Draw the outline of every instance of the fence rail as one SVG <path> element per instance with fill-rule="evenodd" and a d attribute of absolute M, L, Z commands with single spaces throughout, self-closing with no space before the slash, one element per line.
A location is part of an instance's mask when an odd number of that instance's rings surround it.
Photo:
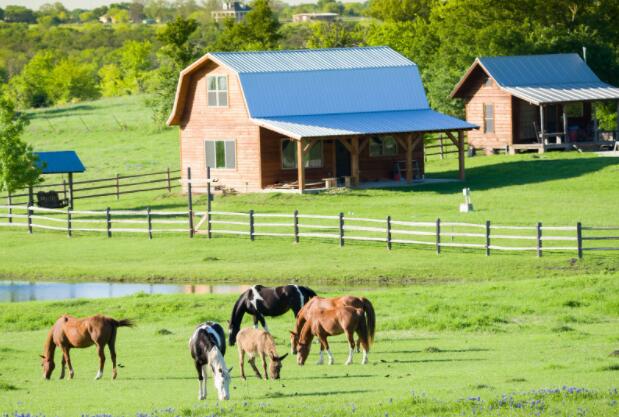
<path fill-rule="evenodd" d="M 31 191 L 27 190 L 23 192 L 0 196 L 11 205 L 26 205 L 31 201 L 38 190 L 54 190 L 64 199 L 70 198 L 71 194 L 70 187 L 72 186 L 72 196 L 73 200 L 114 196 L 118 200 L 121 195 L 141 192 L 166 190 L 169 192 L 180 186 L 180 170 L 168 170 L 138 174 L 124 175 L 118 174 L 112 177 L 72 181 L 72 185 L 66 181 L 50 184 L 44 183 L 33 186 Z"/>
<path fill-rule="evenodd" d="M 117 233 L 129 233 L 146 234 L 152 239 L 154 234 L 173 233 L 184 233 L 192 237 L 196 234 L 244 236 L 253 241 L 258 237 L 288 238 L 297 243 L 307 238 L 336 241 L 341 247 L 352 241 L 381 242 L 390 250 L 394 244 L 433 247 L 438 255 L 445 248 L 456 248 L 470 250 L 483 250 L 487 256 L 500 251 L 535 252 L 538 257 L 549 251 L 573 252 L 580 258 L 585 251 L 619 251 L 619 233 L 608 234 L 619 230 L 619 226 L 582 226 L 580 222 L 572 226 L 544 226 L 541 222 L 531 226 L 494 224 L 488 221 L 482 224 L 459 222 L 444 222 L 439 219 L 433 222 L 394 220 L 389 215 L 385 219 L 353 217 L 347 217 L 342 213 L 335 215 L 321 215 L 293 213 L 270 213 L 211 211 L 195 211 L 191 208 L 183 211 L 124 210 L 88 210 L 52 209 L 19 205 L 3 205 L 0 210 L 0 227 L 25 228 L 31 234 L 37 229 L 66 232 L 69 237 L 77 232 L 88 233 L 104 233 L 110 238 Z M 596 241 L 604 246 L 595 245 Z"/>

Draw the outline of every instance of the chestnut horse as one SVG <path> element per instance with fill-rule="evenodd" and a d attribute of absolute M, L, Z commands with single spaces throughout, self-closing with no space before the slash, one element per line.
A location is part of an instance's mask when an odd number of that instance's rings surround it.
<path fill-rule="evenodd" d="M 319 309 L 311 309 L 305 317 L 306 321 L 298 335 L 297 352 L 297 363 L 302 366 L 308 357 L 312 340 L 315 335 L 319 339 L 321 346 L 320 358 L 317 364 L 322 364 L 323 357 L 322 353 L 325 349 L 329 357 L 329 364 L 333 364 L 333 356 L 330 351 L 327 337 L 345 333 L 349 343 L 349 353 L 346 365 L 351 364 L 355 346 L 354 333 L 358 334 L 363 352 L 362 364 L 368 363 L 367 354 L 372 343 L 375 330 L 375 317 L 373 308 L 364 309 L 344 305 L 339 307 Z"/>
<path fill-rule="evenodd" d="M 345 306 L 349 306 L 366 310 L 372 310 L 372 314 L 367 316 L 372 318 L 376 317 L 375 316 L 371 302 L 364 297 L 348 296 L 343 296 L 332 298 L 325 298 L 316 296 L 307 302 L 305 306 L 301 310 L 297 316 L 295 330 L 290 332 L 291 342 L 291 350 L 292 354 L 297 354 L 296 348 L 298 341 L 298 336 L 306 321 L 305 315 L 312 313 L 315 310 Z M 356 351 L 360 353 L 360 339 L 358 339 L 356 346 Z M 374 323 L 368 323 L 368 327 L 374 329 Z"/>
<path fill-rule="evenodd" d="M 105 360 L 104 347 L 108 345 L 113 365 L 112 379 L 117 378 L 115 342 L 118 327 L 133 327 L 134 323 L 128 319 L 118 320 L 100 315 L 79 319 L 64 314 L 55 323 L 50 330 L 46 339 L 44 347 L 44 355 L 40 355 L 42 359 L 43 375 L 45 379 L 50 379 L 55 366 L 54 355 L 56 347 L 61 348 L 63 355 L 60 379 L 65 377 L 65 364 L 69 367 L 70 378 L 74 377 L 74 373 L 69 353 L 71 348 L 85 348 L 96 344 L 100 361 L 99 370 L 95 378 L 99 380 L 102 376 Z"/>

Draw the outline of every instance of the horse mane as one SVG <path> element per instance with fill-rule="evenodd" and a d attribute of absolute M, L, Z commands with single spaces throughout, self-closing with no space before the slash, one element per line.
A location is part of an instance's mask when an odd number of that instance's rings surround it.
<path fill-rule="evenodd" d="M 312 326 L 312 322 L 311 320 L 307 320 L 298 335 L 300 344 L 310 344 L 313 340 L 314 335 L 311 328 Z"/>
<path fill-rule="evenodd" d="M 245 312 L 241 307 L 246 300 L 248 295 L 248 292 L 252 290 L 249 289 L 242 293 L 237 300 L 234 305 L 232 312 L 230 321 L 231 325 L 236 326 L 240 328 L 241 321 Z"/>
<path fill-rule="evenodd" d="M 44 344 L 44 351 L 45 359 L 49 361 L 53 361 L 54 359 L 54 354 L 56 347 L 56 346 L 53 340 L 53 334 L 54 326 L 52 326 L 52 327 L 49 331 Z"/>

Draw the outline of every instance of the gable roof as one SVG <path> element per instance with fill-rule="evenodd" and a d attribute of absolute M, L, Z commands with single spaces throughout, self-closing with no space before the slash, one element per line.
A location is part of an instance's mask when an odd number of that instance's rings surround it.
<path fill-rule="evenodd" d="M 619 98 L 619 89 L 601 81 L 580 57 L 577 53 L 560 54 L 490 57 L 478 57 L 461 79 L 452 92 L 450 97 L 458 97 L 461 89 L 471 74 L 477 67 L 481 67 L 486 74 L 494 79 L 500 88 L 517 97 L 536 105 L 547 103 L 578 101 L 589 101 Z"/>
<path fill-rule="evenodd" d="M 266 119 L 297 117 L 395 112 L 430 109 L 416 64 L 388 47 L 363 47 L 284 51 L 238 52 L 208 53 L 181 73 L 174 109 L 167 124 L 179 124 L 184 110 L 184 97 L 187 93 L 189 75 L 210 60 L 233 71 L 238 75 L 249 115 L 255 122 L 260 119 L 263 126 Z M 467 123 L 467 129 L 476 127 Z M 296 132 L 289 132 L 293 138 Z"/>
<path fill-rule="evenodd" d="M 53 151 L 49 152 L 34 152 L 35 156 L 37 156 L 36 164 L 41 170 L 43 174 L 70 173 L 80 173 L 85 171 L 85 168 L 75 151 Z"/>

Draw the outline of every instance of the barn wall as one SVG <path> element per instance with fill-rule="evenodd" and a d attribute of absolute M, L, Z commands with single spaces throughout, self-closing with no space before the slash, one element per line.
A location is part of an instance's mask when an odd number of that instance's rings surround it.
<path fill-rule="evenodd" d="M 485 72 L 478 67 L 470 76 L 461 94 L 465 102 L 466 120 L 481 127 L 479 129 L 468 132 L 468 143 L 476 148 L 485 149 L 490 149 L 503 148 L 513 143 L 512 112 L 512 100 L 511 95 L 500 89 L 493 79 L 491 86 L 484 86 Z M 494 132 L 485 134 L 483 130 L 484 126 L 483 104 L 494 104 L 495 118 L 495 127 Z"/>
<path fill-rule="evenodd" d="M 187 166 L 191 166 L 193 178 L 206 178 L 206 169 L 205 140 L 234 140 L 236 144 L 236 169 L 211 169 L 211 176 L 219 180 L 217 186 L 225 186 L 241 192 L 256 191 L 261 188 L 259 159 L 260 151 L 259 128 L 250 121 L 245 105 L 239 80 L 236 74 L 226 68 L 210 62 L 191 76 L 188 89 L 187 102 L 181 123 L 180 136 L 181 162 L 182 177 L 185 178 Z M 228 74 L 228 108 L 207 107 L 207 97 L 206 78 L 207 74 Z M 197 188 L 193 189 L 198 193 L 206 191 L 204 187 Z M 186 185 L 182 188 L 186 192 Z"/>

